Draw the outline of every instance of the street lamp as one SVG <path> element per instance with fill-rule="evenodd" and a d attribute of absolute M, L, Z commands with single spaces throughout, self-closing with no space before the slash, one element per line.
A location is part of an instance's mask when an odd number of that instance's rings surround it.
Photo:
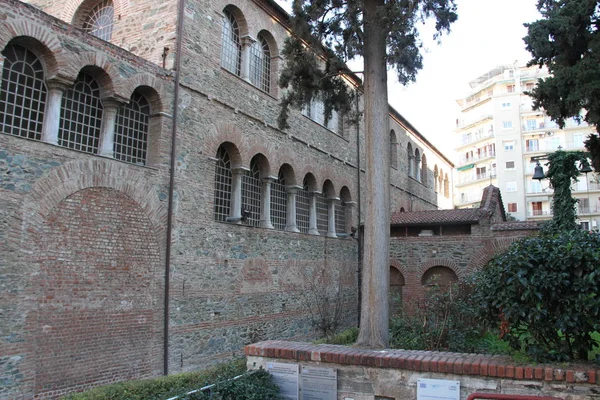
<path fill-rule="evenodd" d="M 589 164 L 586 159 L 586 162 L 582 162 L 580 169 L 580 172 L 585 173 L 586 179 L 586 186 L 588 202 L 589 223 L 588 230 L 591 231 L 592 229 L 592 223 L 591 202 L 590 197 L 589 186 L 588 173 L 593 171 L 592 170 Z"/>

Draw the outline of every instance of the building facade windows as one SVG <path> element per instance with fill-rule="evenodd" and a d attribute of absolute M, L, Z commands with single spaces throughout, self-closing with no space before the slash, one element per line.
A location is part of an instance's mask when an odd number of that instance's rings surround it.
<path fill-rule="evenodd" d="M 505 165 L 505 169 L 508 170 L 514 170 L 515 168 L 515 162 L 513 161 L 506 161 Z"/>
<path fill-rule="evenodd" d="M 271 68 L 271 53 L 265 37 L 259 34 L 258 40 L 251 45 L 250 52 L 250 80 L 253 85 L 266 92 L 270 92 Z"/>
<path fill-rule="evenodd" d="M 517 203 L 508 203 L 507 206 L 507 211 L 510 213 L 514 213 L 518 212 L 518 210 Z"/>
<path fill-rule="evenodd" d="M 287 203 L 286 180 L 281 170 L 278 177 L 271 185 L 271 221 L 275 229 L 280 230 L 285 230 L 287 221 Z"/>
<path fill-rule="evenodd" d="M 231 160 L 228 152 L 223 145 L 218 149 L 215 169 L 214 192 L 214 216 L 215 220 L 225 222 L 229 215 L 231 202 L 232 180 Z"/>
<path fill-rule="evenodd" d="M 241 55 L 242 51 L 241 44 L 239 25 L 235 17 L 227 8 L 224 12 L 222 31 L 222 41 L 221 64 L 222 67 L 234 74 L 240 76 L 241 72 Z"/>
<path fill-rule="evenodd" d="M 512 121 L 504 121 L 502 123 L 503 125 L 503 129 L 512 129 Z"/>
<path fill-rule="evenodd" d="M 505 151 L 514 151 L 515 147 L 515 142 L 514 140 L 510 140 L 508 141 L 504 141 L 502 142 L 504 150 Z"/>
<path fill-rule="evenodd" d="M 245 173 L 242 178 L 242 207 L 247 211 L 246 224 L 252 226 L 259 226 L 261 214 L 261 178 L 258 164 L 255 158 L 250 162 L 250 170 Z"/>
<path fill-rule="evenodd" d="M 97 153 L 100 137 L 100 133 L 102 121 L 103 107 L 100 97 L 100 88 L 95 78 L 85 72 L 81 72 L 73 85 L 64 95 L 62 101 L 60 123 L 58 135 L 59 145 L 73 149 L 90 153 Z"/>
<path fill-rule="evenodd" d="M 148 101 L 145 96 L 136 91 L 133 94 L 129 103 L 119 107 L 116 117 L 114 144 L 114 158 L 123 161 L 139 165 L 145 165 L 147 161 L 147 154 L 148 136 L 150 113 L 150 106 Z"/>
<path fill-rule="evenodd" d="M 101 2 L 95 6 L 94 6 L 85 19 L 82 27 L 84 31 L 106 41 L 110 41 L 112 37 L 114 13 L 114 7 L 112 1 L 108 0 Z"/>
<path fill-rule="evenodd" d="M 309 191 L 308 179 L 307 181 L 306 177 L 303 182 L 303 188 L 297 191 L 296 204 L 297 210 L 296 214 L 297 220 L 297 227 L 300 232 L 304 233 L 308 233 L 310 228 L 310 207 L 311 195 Z"/>
<path fill-rule="evenodd" d="M 2 52 L 4 59 L 0 89 L 0 132 L 31 139 L 40 140 L 41 136 L 47 91 L 44 78 L 44 70 L 41 62 L 32 51 L 22 46 L 9 44 Z"/>

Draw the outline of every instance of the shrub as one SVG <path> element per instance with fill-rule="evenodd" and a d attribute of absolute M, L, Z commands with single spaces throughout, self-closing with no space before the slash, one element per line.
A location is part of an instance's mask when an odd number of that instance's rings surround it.
<path fill-rule="evenodd" d="M 315 344 L 323 344 L 328 343 L 326 344 L 347 345 L 352 345 L 357 341 L 359 330 L 355 327 L 349 328 L 330 338 L 325 338 L 318 340 L 314 341 Z"/>
<path fill-rule="evenodd" d="M 246 370 L 246 359 L 239 359 L 232 362 L 226 363 L 198 372 L 185 373 L 150 379 L 124 382 L 96 388 L 86 392 L 73 394 L 62 398 L 70 400 L 159 400 L 181 395 L 193 390 L 212 384 L 225 381 L 233 377 L 243 374 Z M 238 381 L 221 383 L 223 390 L 219 396 L 212 399 L 245 399 L 254 400 L 260 397 L 253 397 L 252 392 L 267 396 L 259 399 L 277 399 L 276 395 L 268 373 L 263 371 L 248 376 Z M 227 393 L 235 393 L 242 393 L 247 390 L 250 397 L 232 396 Z M 257 390 L 261 387 L 265 387 L 264 391 Z M 197 398 L 202 398 L 200 393 Z"/>
<path fill-rule="evenodd" d="M 272 377 L 267 371 L 260 369 L 251 374 L 235 380 L 229 380 L 217 383 L 211 391 L 199 392 L 190 395 L 182 396 L 180 400 L 273 400 L 280 399 L 278 386 L 273 381 Z"/>
<path fill-rule="evenodd" d="M 477 290 L 473 300 L 481 305 L 481 315 L 491 324 L 499 325 L 513 349 L 522 349 L 534 359 L 542 361 L 548 360 L 563 361 L 586 358 L 597 342 L 590 334 L 600 330 L 600 295 L 598 291 L 600 284 L 600 236 L 582 231 L 562 231 L 523 239 L 514 243 L 510 248 L 493 259 L 477 276 Z"/>
<path fill-rule="evenodd" d="M 480 325 L 477 320 L 477 310 L 470 298 L 473 288 L 469 282 L 449 285 L 435 285 L 428 287 L 424 300 L 411 303 L 403 308 L 401 312 L 390 319 L 390 346 L 394 348 L 421 350 L 468 352 L 473 352 L 477 350 L 477 344 L 483 333 L 479 328 Z"/>

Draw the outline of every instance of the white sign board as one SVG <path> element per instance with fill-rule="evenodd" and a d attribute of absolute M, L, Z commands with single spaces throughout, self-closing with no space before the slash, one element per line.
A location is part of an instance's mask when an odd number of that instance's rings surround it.
<path fill-rule="evenodd" d="M 337 372 L 335 369 L 303 366 L 301 372 L 301 388 L 302 400 L 337 400 Z"/>
<path fill-rule="evenodd" d="M 417 384 L 417 400 L 460 400 L 460 381 L 430 379 L 418 379 Z"/>
<path fill-rule="evenodd" d="M 266 369 L 273 377 L 274 383 L 278 385 L 280 389 L 280 393 L 281 397 L 287 400 L 299 400 L 299 366 L 295 364 L 276 363 L 268 362 L 266 365 Z"/>

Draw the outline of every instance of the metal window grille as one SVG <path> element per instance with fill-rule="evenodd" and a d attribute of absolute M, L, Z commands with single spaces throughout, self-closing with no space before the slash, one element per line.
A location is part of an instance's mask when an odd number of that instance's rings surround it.
<path fill-rule="evenodd" d="M 47 91 L 44 81 L 44 72 L 42 64 L 35 54 L 24 47 L 16 45 L 8 45 L 1 54 L 5 57 L 3 65 L 2 78 L 0 89 L 0 132 L 37 140 L 41 140 L 42 123 Z"/>
<path fill-rule="evenodd" d="M 120 107 L 117 112 L 115 128 L 114 149 L 114 158 L 123 161 L 144 166 L 146 162 L 150 108 L 147 99 L 141 94 L 134 92 L 129 103 Z"/>
<path fill-rule="evenodd" d="M 315 122 L 338 134 L 342 134 L 342 125 L 340 120 L 340 116 L 338 112 L 333 109 L 331 117 L 325 125 L 325 120 L 324 103 L 320 100 L 314 100 L 302 110 L 302 114 L 308 117 Z"/>
<path fill-rule="evenodd" d="M 340 202 L 340 203 L 335 205 L 335 223 L 336 233 L 346 233 L 347 228 L 346 227 L 346 207 L 344 203 Z"/>
<path fill-rule="evenodd" d="M 262 36 L 258 36 L 258 41 L 251 46 L 250 53 L 250 79 L 253 85 L 266 92 L 270 92 L 270 79 L 271 69 L 270 65 L 271 59 L 269 47 L 267 41 Z"/>
<path fill-rule="evenodd" d="M 297 228 L 301 231 L 299 232 L 308 233 L 310 225 L 310 195 L 308 191 L 308 187 L 305 181 L 303 188 L 299 190 L 296 196 L 296 216 Z"/>
<path fill-rule="evenodd" d="M 114 9 L 112 1 L 109 0 L 105 0 L 96 5 L 90 12 L 83 25 L 83 30 L 105 41 L 110 41 L 112 36 L 113 27 Z"/>
<path fill-rule="evenodd" d="M 233 15 L 225 9 L 224 14 L 222 34 L 222 44 L 221 65 L 229 71 L 239 76 L 241 72 L 241 48 L 239 28 L 237 21 Z"/>
<path fill-rule="evenodd" d="M 325 192 L 321 195 L 317 195 L 317 200 L 316 204 L 317 212 L 317 229 L 321 235 L 326 235 L 328 231 L 328 204 Z"/>
<path fill-rule="evenodd" d="M 285 230 L 287 219 L 287 194 L 285 186 L 285 179 L 280 172 L 278 179 L 271 184 L 271 218 L 274 228 L 280 230 Z"/>
<path fill-rule="evenodd" d="M 259 226 L 260 221 L 261 201 L 261 186 L 259 166 L 255 161 L 251 162 L 250 171 L 245 174 L 242 178 L 242 206 L 250 212 L 250 214 L 246 222 L 249 226 Z"/>
<path fill-rule="evenodd" d="M 214 218 L 218 221 L 226 221 L 226 219 L 229 215 L 231 200 L 232 178 L 231 165 L 230 156 L 224 147 L 220 147 L 217 154 L 217 161 L 215 169 L 214 198 Z"/>
<path fill-rule="evenodd" d="M 101 126 L 103 109 L 100 99 L 100 92 L 99 85 L 93 77 L 84 73 L 79 75 L 72 88 L 66 91 L 62 100 L 60 124 L 58 136 L 59 140 L 59 145 L 77 150 L 92 153 L 97 152 Z"/>

